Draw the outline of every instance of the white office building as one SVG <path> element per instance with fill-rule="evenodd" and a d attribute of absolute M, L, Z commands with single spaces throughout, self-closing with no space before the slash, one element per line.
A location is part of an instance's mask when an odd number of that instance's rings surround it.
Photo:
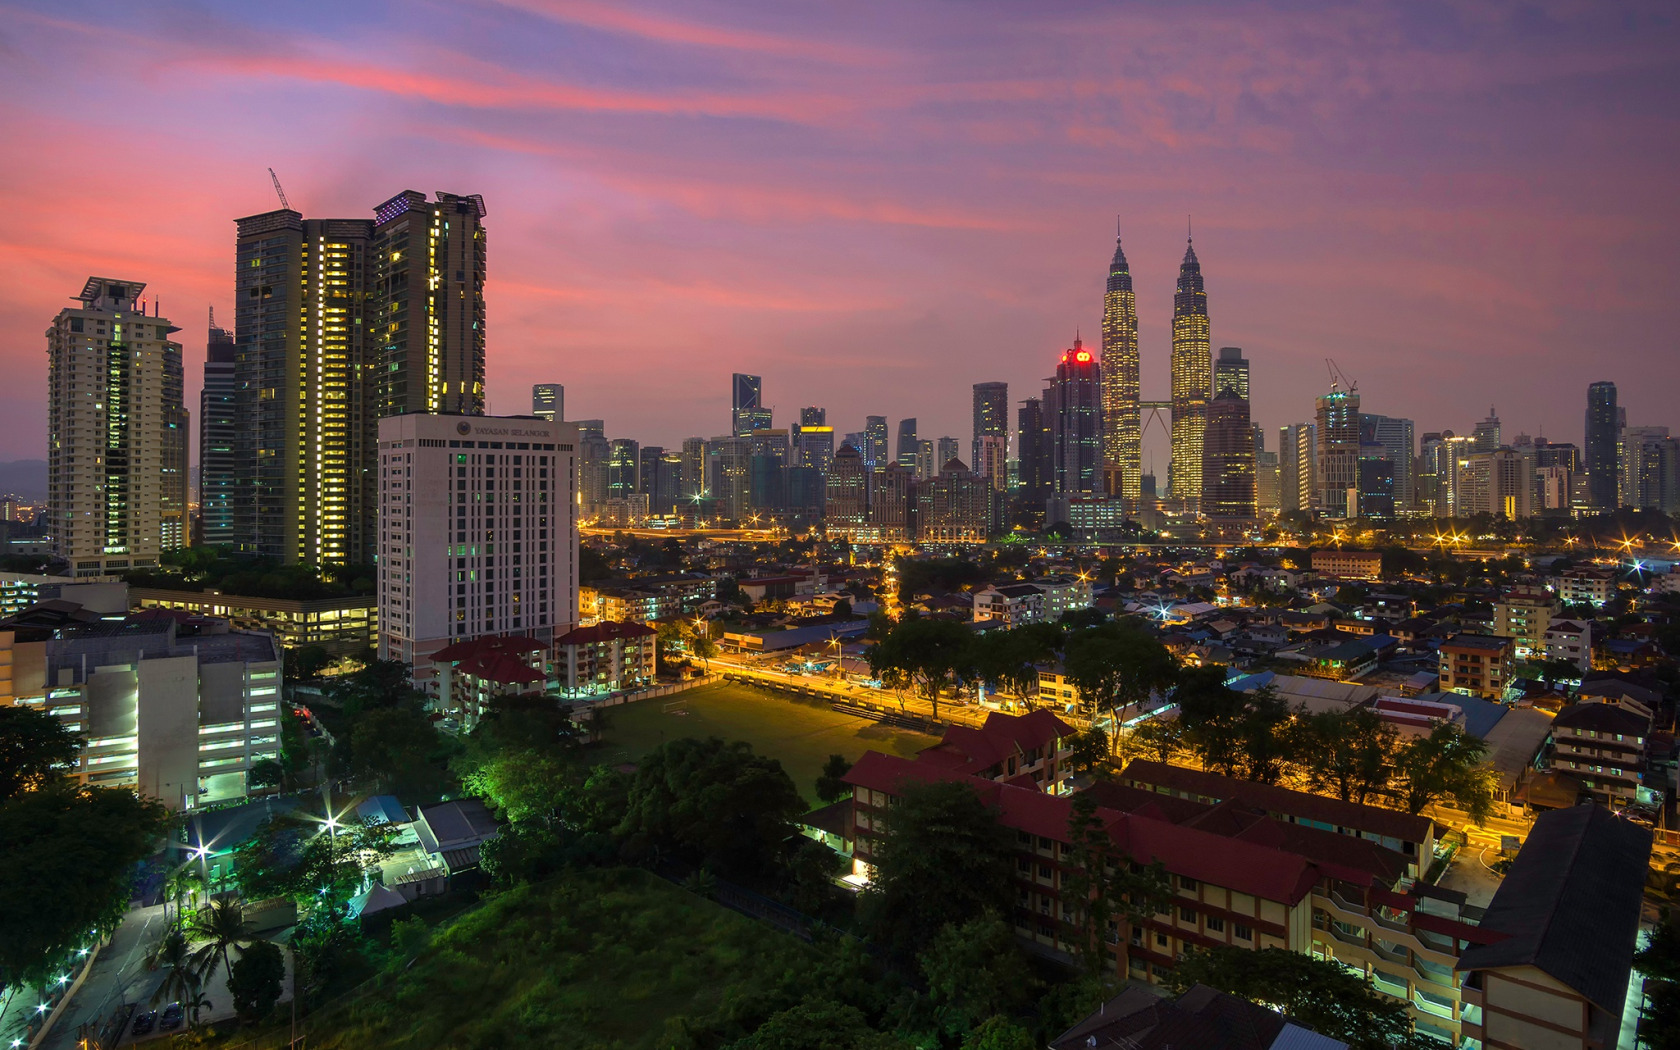
<path fill-rule="evenodd" d="M 529 636 L 550 647 L 556 635 L 577 623 L 576 425 L 530 417 L 406 414 L 379 420 L 379 657 L 411 664 L 417 686 L 436 692 L 429 656 L 448 644 L 484 636 Z"/>

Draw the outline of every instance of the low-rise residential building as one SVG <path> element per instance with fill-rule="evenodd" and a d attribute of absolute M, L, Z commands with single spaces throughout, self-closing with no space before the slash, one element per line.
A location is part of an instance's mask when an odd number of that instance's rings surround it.
<path fill-rule="evenodd" d="M 1091 581 L 1081 576 L 1064 574 L 1043 577 L 1032 582 L 1044 595 L 1044 615 L 1047 622 L 1058 622 L 1065 614 L 1091 608 L 1093 603 L 1093 591 Z"/>
<path fill-rule="evenodd" d="M 1515 656 L 1525 658 L 1545 653 L 1547 634 L 1552 618 L 1558 611 L 1558 603 L 1553 593 L 1543 587 L 1525 586 L 1508 589 L 1494 604 L 1493 634 L 1513 639 Z"/>
<path fill-rule="evenodd" d="M 1484 635 L 1458 634 L 1442 642 L 1439 651 L 1440 690 L 1457 691 L 1494 700 L 1502 699 L 1512 678 L 1513 642 L 1508 638 Z"/>
<path fill-rule="evenodd" d="M 1034 623 L 1045 622 L 1045 594 L 1034 584 L 1021 583 L 986 587 L 973 594 L 973 623 L 992 623 L 1008 629 Z"/>
<path fill-rule="evenodd" d="M 1630 980 L 1632 956 L 1637 946 L 1652 837 L 1649 831 L 1592 805 L 1541 814 L 1485 912 L 1480 925 L 1506 936 L 1472 946 L 1461 955 L 1455 967 L 1462 975 L 1463 1035 L 1485 1050 L 1525 1050 L 1542 1047 L 1576 1050 L 1607 1050 L 1621 1045 L 1620 1032 Z"/>
<path fill-rule="evenodd" d="M 918 760 L 985 779 L 1031 784 L 1053 795 L 1063 792 L 1071 772 L 1067 765 L 1071 741 L 1077 731 L 1050 711 L 1041 709 L 1018 715 L 992 712 L 980 728 L 952 724 L 947 727 L 941 743 L 920 751 Z"/>
<path fill-rule="evenodd" d="M 1301 673 L 1306 676 L 1341 681 L 1354 681 L 1374 671 L 1378 664 L 1377 647 L 1365 641 L 1351 640 L 1345 642 L 1308 646 L 1301 650 L 1300 656 L 1306 661 Z"/>
<path fill-rule="evenodd" d="M 103 616 L 122 616 L 129 608 L 127 584 L 116 577 L 69 577 L 7 572 L 0 572 L 0 617 L 8 617 L 44 600 L 61 600 L 72 601 Z"/>
<path fill-rule="evenodd" d="M 370 595 L 317 599 L 266 598 L 222 593 L 212 590 L 201 592 L 136 587 L 129 589 L 130 602 L 135 609 L 171 609 L 227 620 L 235 629 L 268 631 L 286 651 L 315 646 L 334 656 L 360 656 L 374 646 L 377 640 L 378 598 Z"/>
<path fill-rule="evenodd" d="M 1578 779 L 1599 803 L 1618 809 L 1634 803 L 1650 801 L 1650 791 L 1645 786 L 1652 721 L 1650 712 L 1633 705 L 1591 701 L 1575 703 L 1561 710 L 1552 722 L 1550 767 Z"/>
<path fill-rule="evenodd" d="M 1160 863 L 1170 879 L 1172 902 L 1142 923 L 1117 922 L 1108 932 L 1108 957 L 1115 973 L 1153 984 L 1163 983 L 1185 951 L 1197 947 L 1280 948 L 1334 960 L 1371 977 L 1378 988 L 1406 1002 L 1419 1032 L 1457 1046 L 1461 1022 L 1454 965 L 1462 948 L 1490 937 L 1475 927 L 1475 912 L 1458 896 L 1409 881 L 1407 857 L 1372 841 L 1272 818 L 1233 799 L 1212 805 L 1108 783 L 1096 797 L 1097 813 L 1118 862 Z M 1046 952 L 1078 952 L 1075 901 L 1062 897 L 1078 860 L 1070 847 L 1071 797 L 1050 795 L 1016 781 L 990 781 L 930 762 L 868 752 L 844 778 L 853 788 L 854 877 L 868 879 L 893 799 L 915 782 L 956 781 L 970 786 L 1015 836 L 1016 904 L 1011 920 L 1018 935 Z"/>
<path fill-rule="evenodd" d="M 433 653 L 429 658 L 436 675 L 437 710 L 459 719 L 464 728 L 471 729 L 490 702 L 497 697 L 542 693 L 549 679 L 545 658 L 549 647 L 529 636 L 489 636 L 453 643 Z"/>
<path fill-rule="evenodd" d="M 1312 570 L 1317 574 L 1345 579 L 1376 580 L 1381 578 L 1382 557 L 1381 552 L 1345 549 L 1317 549 L 1311 553 Z"/>
<path fill-rule="evenodd" d="M 564 696 L 586 696 L 607 694 L 641 686 L 652 680 L 655 673 L 656 630 L 643 623 L 609 621 L 573 629 L 556 639 L 554 645 L 555 677 Z"/>
<path fill-rule="evenodd" d="M 1297 1050 L 1347 1050 L 1347 1043 L 1317 1034 L 1270 1008 L 1197 983 L 1174 999 L 1167 999 L 1146 988 L 1131 986 L 1050 1042 L 1050 1050 Z"/>
<path fill-rule="evenodd" d="M 1583 674 L 1591 670 L 1593 654 L 1593 629 L 1591 620 L 1554 619 L 1549 622 L 1545 635 L 1545 659 L 1552 661 L 1567 661 L 1579 669 Z"/>
<path fill-rule="evenodd" d="M 1553 579 L 1560 600 L 1570 604 L 1587 604 L 1595 607 L 1602 606 L 1609 602 L 1616 589 L 1616 575 L 1613 571 L 1589 566 L 1567 569 Z"/>

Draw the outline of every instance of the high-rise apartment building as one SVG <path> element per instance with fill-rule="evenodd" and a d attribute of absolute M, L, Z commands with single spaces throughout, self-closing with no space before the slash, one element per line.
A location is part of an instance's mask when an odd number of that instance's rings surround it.
<path fill-rule="evenodd" d="M 528 636 L 547 646 L 577 622 L 578 535 L 574 493 L 576 426 L 530 418 L 446 414 L 404 414 L 379 421 L 379 656 L 413 665 L 417 685 L 436 691 L 427 657 L 450 643 L 486 636 Z"/>
<path fill-rule="evenodd" d="M 1282 489 L 1280 471 L 1280 453 L 1273 451 L 1258 450 L 1255 454 L 1255 479 L 1257 507 L 1261 518 L 1274 517 L 1281 509 Z"/>
<path fill-rule="evenodd" d="M 1316 509 L 1330 517 L 1357 516 L 1358 465 L 1361 450 L 1359 396 L 1356 392 L 1343 390 L 1334 383 L 1330 392 L 1317 398 Z"/>
<path fill-rule="evenodd" d="M 1210 328 L 1203 278 L 1193 244 L 1189 244 L 1181 264 L 1174 301 L 1171 361 L 1171 446 L 1170 487 L 1173 498 L 1192 502 L 1200 497 L 1203 447 L 1212 377 Z"/>
<path fill-rule="evenodd" d="M 1055 375 L 1045 394 L 1045 416 L 1050 429 L 1050 483 L 1056 496 L 1102 492 L 1101 399 L 1100 365 L 1093 354 L 1076 338 L 1073 346 L 1062 353 Z"/>
<path fill-rule="evenodd" d="M 640 490 L 640 445 L 635 439 L 620 438 L 609 441 L 607 472 L 607 498 L 623 500 L 638 494 Z"/>
<path fill-rule="evenodd" d="M 1595 509 L 1613 510 L 1618 503 L 1620 473 L 1618 467 L 1619 418 L 1617 387 L 1611 382 L 1594 382 L 1588 388 L 1583 451 L 1591 503 Z"/>
<path fill-rule="evenodd" d="M 706 478 L 713 512 L 723 520 L 745 521 L 751 513 L 751 475 L 753 452 L 751 437 L 725 435 L 712 438 L 706 445 L 708 461 Z"/>
<path fill-rule="evenodd" d="M 731 382 L 732 391 L 731 412 L 732 433 L 738 437 L 749 437 L 755 430 L 768 429 L 772 426 L 772 413 L 762 403 L 762 378 L 754 375 L 734 373 Z"/>
<path fill-rule="evenodd" d="M 1316 467 L 1317 445 L 1315 423 L 1300 423 L 1280 428 L 1279 453 L 1279 502 L 1281 511 L 1313 511 L 1316 497 Z"/>
<path fill-rule="evenodd" d="M 1132 279 L 1118 233 L 1105 287 L 1101 350 L 1101 423 L 1104 490 L 1134 502 L 1140 498 L 1141 454 L 1141 376 L 1137 314 Z"/>
<path fill-rule="evenodd" d="M 865 444 L 858 449 L 863 456 L 866 466 L 872 469 L 885 464 L 888 458 L 887 444 L 888 436 L 888 425 L 886 416 L 871 415 L 866 417 L 866 425 L 864 429 Z"/>
<path fill-rule="evenodd" d="M 937 474 L 918 485 L 916 491 L 916 537 L 923 542 L 944 543 L 984 543 L 998 530 L 999 496 L 987 480 L 976 476 L 954 457 Z"/>
<path fill-rule="evenodd" d="M 79 305 L 61 309 L 48 330 L 48 519 L 54 551 L 69 562 L 74 577 L 156 565 L 166 545 L 179 546 L 185 541 L 185 410 L 182 404 L 181 345 L 169 338 L 176 330 L 167 319 L 143 313 L 143 283 L 90 276 L 78 297 Z"/>
<path fill-rule="evenodd" d="M 810 426 L 820 427 L 826 425 L 826 408 L 811 406 L 800 408 L 800 428 Z"/>
<path fill-rule="evenodd" d="M 987 382 L 973 384 L 973 420 L 970 455 L 971 464 L 977 471 L 981 456 L 980 450 L 982 438 L 1001 436 L 1007 441 L 1009 430 L 1009 408 L 1007 384 L 1002 382 Z"/>
<path fill-rule="evenodd" d="M 1380 445 L 1383 457 L 1392 463 L 1394 514 L 1404 514 L 1414 509 L 1414 424 L 1412 420 L 1367 413 L 1360 413 L 1361 442 L 1363 446 Z"/>
<path fill-rule="evenodd" d="M 483 414 L 485 405 L 486 313 L 484 291 L 487 259 L 483 196 L 437 193 L 437 201 L 428 201 L 424 193 L 407 190 L 376 206 L 373 230 L 374 270 L 370 303 L 376 310 L 369 322 L 370 354 L 377 380 L 377 416 L 383 417 L 415 412 Z"/>
<path fill-rule="evenodd" d="M 915 474 L 918 481 L 933 478 L 938 472 L 938 465 L 935 459 L 936 452 L 934 440 L 929 439 L 918 439 L 916 443 Z"/>
<path fill-rule="evenodd" d="M 915 486 L 912 466 L 896 463 L 875 468 L 872 477 L 869 514 L 871 529 L 881 540 L 910 539 L 911 508 Z"/>
<path fill-rule="evenodd" d="M 213 322 L 209 325 L 199 412 L 199 467 L 200 540 L 206 545 L 230 547 L 238 544 L 235 526 L 236 507 L 242 492 L 237 450 L 240 437 L 237 411 L 236 346 L 232 332 L 217 326 Z"/>
<path fill-rule="evenodd" d="M 1621 428 L 1619 447 L 1619 470 L 1618 499 L 1620 506 L 1644 509 L 1668 510 L 1668 492 L 1672 491 L 1672 483 L 1669 477 L 1673 460 L 1672 445 L 1667 426 L 1630 426 Z"/>
<path fill-rule="evenodd" d="M 609 470 L 612 444 L 604 437 L 604 420 L 595 419 L 576 422 L 577 432 L 574 451 L 577 476 L 576 489 L 579 508 L 583 517 L 593 519 L 604 513 L 609 496 Z"/>
<path fill-rule="evenodd" d="M 700 437 L 684 438 L 681 452 L 682 462 L 681 483 L 679 493 L 684 503 L 698 508 L 710 495 L 707 479 L 708 456 L 705 439 Z"/>
<path fill-rule="evenodd" d="M 1008 438 L 1001 435 L 984 435 L 977 441 L 975 450 L 976 460 L 973 467 L 975 473 L 988 479 L 996 491 L 1002 493 L 1008 491 Z"/>
<path fill-rule="evenodd" d="M 547 421 L 556 422 L 564 420 L 564 385 L 557 383 L 539 383 L 532 386 L 532 414 Z"/>
<path fill-rule="evenodd" d="M 1239 395 L 1237 386 L 1233 382 L 1223 387 L 1209 404 L 1203 460 L 1201 511 L 1215 522 L 1244 523 L 1258 517 L 1252 428 L 1250 422 L 1248 401 Z"/>
<path fill-rule="evenodd" d="M 1216 398 L 1227 389 L 1233 390 L 1244 401 L 1250 401 L 1250 366 L 1240 347 L 1222 347 L 1219 351 L 1219 355 L 1213 366 L 1212 395 Z"/>
<path fill-rule="evenodd" d="M 938 439 L 936 444 L 935 463 L 938 471 L 943 471 L 952 460 L 961 460 L 959 441 L 953 437 L 945 436 Z"/>
<path fill-rule="evenodd" d="M 234 525 L 240 549 L 286 561 L 315 564 L 367 562 L 372 558 L 375 517 L 373 478 L 375 399 L 370 388 L 378 354 L 368 346 L 379 310 L 369 293 L 377 264 L 372 250 L 373 222 L 361 219 L 306 219 L 297 211 L 282 209 L 237 220 L 235 324 L 241 494 Z"/>

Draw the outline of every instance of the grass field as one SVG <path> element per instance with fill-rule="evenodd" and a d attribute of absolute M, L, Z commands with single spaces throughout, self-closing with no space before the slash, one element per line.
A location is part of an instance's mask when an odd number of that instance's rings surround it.
<path fill-rule="evenodd" d="M 608 726 L 604 735 L 603 762 L 631 762 L 667 740 L 689 737 L 748 741 L 757 752 L 778 759 L 806 799 L 816 805 L 814 782 L 829 754 L 840 753 L 854 760 L 868 749 L 907 757 L 937 741 L 937 737 L 888 727 L 832 711 L 826 703 L 789 699 L 741 685 L 719 684 L 606 709 Z"/>
<path fill-rule="evenodd" d="M 523 1047 L 575 1050 L 647 1050 L 683 1044 L 683 1018 L 703 1020 L 813 964 L 816 954 L 809 946 L 637 869 L 574 873 L 550 883 L 519 887 L 451 925 L 409 965 L 398 959 L 373 984 L 310 1021 L 308 1044 L 319 1050 L 365 1050 L 372 1047 L 412 1050 L 500 1050 Z"/>

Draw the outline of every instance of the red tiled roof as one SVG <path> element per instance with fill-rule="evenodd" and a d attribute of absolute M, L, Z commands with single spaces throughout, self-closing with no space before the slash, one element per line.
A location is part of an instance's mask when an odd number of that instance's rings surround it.
<path fill-rule="evenodd" d="M 546 681 L 545 673 L 527 662 L 525 654 L 542 651 L 546 648 L 541 642 L 527 636 L 481 636 L 477 638 L 454 643 L 435 652 L 430 658 L 433 663 L 449 663 L 454 665 L 456 673 L 500 684 L 521 685 Z"/>
<path fill-rule="evenodd" d="M 999 764 L 1009 756 L 1052 744 L 1057 738 L 1074 736 L 1075 730 L 1048 709 L 1039 709 L 1020 716 L 992 712 L 980 728 L 952 725 L 948 726 L 941 743 L 925 749 L 921 754 L 926 760 L 948 768 L 977 774 Z"/>
<path fill-rule="evenodd" d="M 1159 860 L 1172 872 L 1271 900 L 1293 904 L 1303 899 L 1324 873 L 1305 858 L 1271 846 L 1192 827 L 1180 826 L 1142 810 L 1124 813 L 1098 805 L 1097 814 L 1120 851 L 1144 864 Z M 986 803 L 998 809 L 1000 822 L 1013 829 L 1062 842 L 1069 841 L 1070 798 L 967 775 L 934 763 L 866 752 L 844 778 L 848 784 L 896 794 L 906 781 L 929 782 L 955 781 L 970 785 Z"/>
<path fill-rule="evenodd" d="M 1421 842 L 1427 839 L 1430 823 L 1428 818 L 1289 789 L 1257 783 L 1143 759 L 1134 759 L 1121 774 L 1123 781 L 1138 786 L 1163 786 L 1212 799 L 1234 798 L 1262 811 L 1287 815 L 1391 837 L 1402 841 Z"/>
<path fill-rule="evenodd" d="M 657 630 L 644 624 L 628 621 L 603 621 L 594 625 L 576 628 L 556 639 L 556 646 L 570 646 L 622 639 L 652 636 L 657 634 Z"/>

